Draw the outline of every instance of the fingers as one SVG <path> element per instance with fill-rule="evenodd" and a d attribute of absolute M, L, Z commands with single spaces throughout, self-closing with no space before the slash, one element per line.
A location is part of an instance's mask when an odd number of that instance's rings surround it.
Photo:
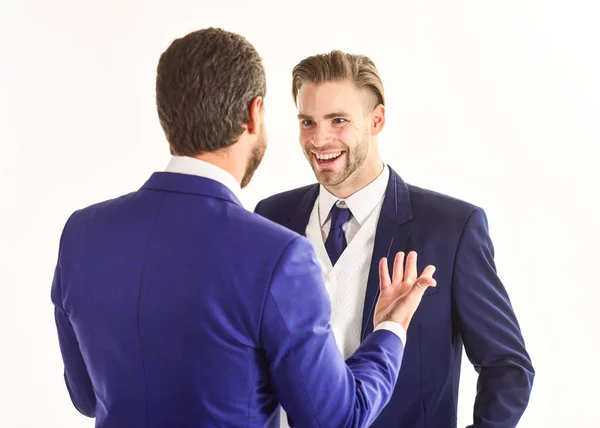
<path fill-rule="evenodd" d="M 428 265 L 423 271 L 420 277 L 417 279 L 417 252 L 411 251 L 406 258 L 406 265 L 404 268 L 405 253 L 401 251 L 396 254 L 393 267 L 392 278 L 390 276 L 387 262 L 387 258 L 381 258 L 379 265 L 380 286 L 382 290 L 393 284 L 398 286 L 403 285 L 402 294 L 409 291 L 415 286 L 421 288 L 425 288 L 436 285 L 433 275 L 436 269 L 434 265 Z"/>
<path fill-rule="evenodd" d="M 383 257 L 380 261 L 379 266 L 380 290 L 382 291 L 388 287 L 389 287 L 391 283 L 388 266 L 387 263 L 387 258 Z"/>
<path fill-rule="evenodd" d="M 414 251 L 410 251 L 407 257 L 406 263 L 406 267 L 404 273 L 404 281 L 413 284 L 417 279 L 417 253 Z"/>
<path fill-rule="evenodd" d="M 403 281 L 404 271 L 404 263 L 405 255 L 402 251 L 397 253 L 395 259 L 393 268 L 392 281 L 395 284 L 399 284 Z"/>

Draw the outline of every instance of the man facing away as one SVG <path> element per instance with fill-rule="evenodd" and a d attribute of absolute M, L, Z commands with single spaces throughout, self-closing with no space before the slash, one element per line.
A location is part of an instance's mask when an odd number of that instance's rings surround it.
<path fill-rule="evenodd" d="M 319 183 L 282 193 L 259 202 L 256 212 L 308 238 L 316 251 L 332 306 L 331 324 L 340 348 L 347 358 L 370 336 L 378 293 L 378 260 L 400 251 L 417 250 L 420 262 L 436 265 L 437 287 L 428 289 L 410 327 L 399 380 L 391 400 L 372 426 L 378 428 L 404 427 L 419 428 L 456 427 L 459 377 L 463 344 L 469 359 L 479 374 L 472 427 L 507 428 L 516 426 L 528 403 L 534 372 L 511 302 L 495 268 L 493 247 L 484 210 L 471 204 L 405 183 L 399 175 L 381 160 L 377 139 L 385 124 L 384 89 L 375 64 L 365 56 L 334 52 L 305 58 L 293 69 L 292 92 L 298 110 L 300 145 Z"/>
<path fill-rule="evenodd" d="M 159 59 L 156 84 L 158 113 L 173 155 L 166 171 L 154 173 L 138 191 L 76 211 L 68 220 L 61 236 L 59 254 L 51 293 L 65 371 L 64 376 L 72 402 L 83 415 L 96 418 L 96 427 L 253 427 L 278 426 L 279 402 L 300 426 L 356 427 L 369 425 L 390 398 L 401 364 L 406 329 L 425 289 L 435 284 L 432 265 L 417 280 L 416 253 L 409 253 L 404 270 L 402 252 L 397 256 L 391 280 L 385 259 L 381 265 L 381 296 L 375 312 L 375 330 L 345 363 L 329 326 L 330 305 L 314 250 L 306 239 L 247 210 L 239 203 L 239 190 L 249 182 L 267 147 L 262 105 L 266 90 L 263 62 L 254 48 L 241 36 L 217 29 L 205 29 L 175 40 Z"/>

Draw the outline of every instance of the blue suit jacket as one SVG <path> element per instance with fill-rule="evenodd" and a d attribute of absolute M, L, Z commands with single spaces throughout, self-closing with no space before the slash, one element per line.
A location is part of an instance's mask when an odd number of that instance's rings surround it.
<path fill-rule="evenodd" d="M 59 257 L 51 292 L 68 390 L 75 407 L 85 415 L 96 418 L 96 427 L 140 427 L 279 426 L 279 402 L 299 426 L 344 427 L 369 425 L 390 398 L 399 371 L 403 350 L 401 340 L 388 330 L 377 331 L 367 337 L 356 354 L 344 363 L 329 326 L 330 304 L 321 277 L 321 270 L 308 240 L 245 209 L 224 185 L 206 178 L 166 172 L 154 173 L 139 191 L 77 211 L 68 220 L 61 237 Z"/>
<path fill-rule="evenodd" d="M 459 376 L 463 344 L 469 359 L 479 374 L 474 412 L 475 427 L 506 428 L 515 427 L 528 403 L 534 375 L 534 371 L 521 334 L 518 322 L 505 289 L 497 275 L 493 259 L 494 251 L 488 232 L 487 220 L 483 210 L 465 202 L 407 184 L 390 167 L 390 176 L 376 234 L 363 314 L 362 340 L 372 331 L 373 313 L 378 294 L 378 263 L 381 257 L 389 257 L 391 272 L 394 255 L 399 251 L 417 250 L 419 272 L 428 264 L 436 265 L 437 287 L 428 289 L 409 327 L 402 369 L 392 398 L 372 427 L 444 428 L 456 426 Z M 258 203 L 256 212 L 300 234 L 304 234 L 320 187 L 316 184 L 275 195 Z"/>

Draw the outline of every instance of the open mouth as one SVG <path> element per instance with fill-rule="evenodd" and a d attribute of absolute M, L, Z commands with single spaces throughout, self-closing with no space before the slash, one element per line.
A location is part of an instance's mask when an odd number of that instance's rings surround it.
<path fill-rule="evenodd" d="M 312 153 L 315 159 L 317 164 L 322 167 L 331 166 L 340 161 L 343 157 L 345 153 L 344 151 L 337 151 L 339 152 L 319 153 Z"/>

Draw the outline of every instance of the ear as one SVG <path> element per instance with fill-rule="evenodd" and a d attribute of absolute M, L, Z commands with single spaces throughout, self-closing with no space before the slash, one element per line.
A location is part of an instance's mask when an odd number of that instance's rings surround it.
<path fill-rule="evenodd" d="M 385 124 L 385 108 L 383 104 L 378 104 L 373 110 L 370 115 L 370 135 L 375 136 L 379 134 L 382 130 Z"/>
<path fill-rule="evenodd" d="M 249 134 L 256 134 L 260 132 L 261 122 L 261 116 L 263 113 L 264 108 L 263 99 L 261 96 L 256 96 L 252 101 L 249 106 L 249 120 L 247 126 L 247 130 Z"/>

